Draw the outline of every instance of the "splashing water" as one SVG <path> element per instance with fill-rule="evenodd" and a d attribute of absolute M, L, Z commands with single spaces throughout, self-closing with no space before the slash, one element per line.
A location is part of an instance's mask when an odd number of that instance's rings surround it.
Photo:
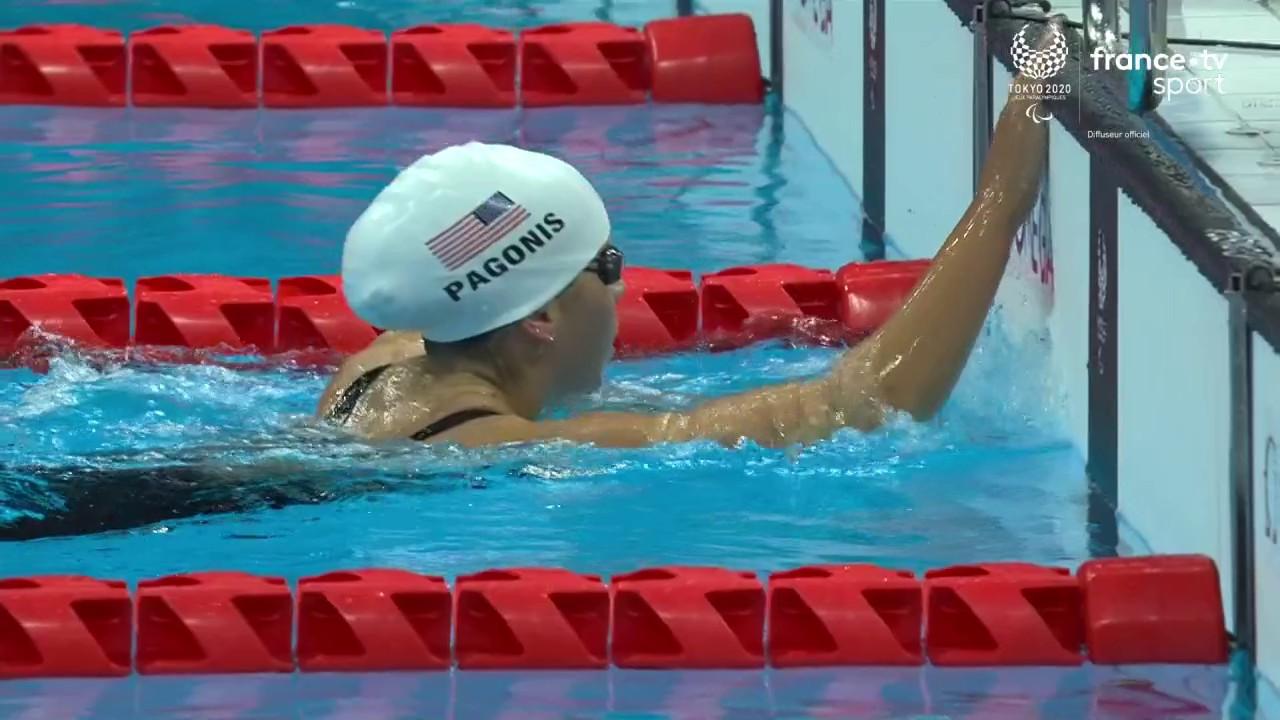
<path fill-rule="evenodd" d="M 703 442 L 637 450 L 614 450 L 560 443 L 473 451 L 403 442 L 366 444 L 311 420 L 312 407 L 326 380 L 323 373 L 283 369 L 246 371 L 214 366 L 119 365 L 96 370 L 74 356 L 58 357 L 45 376 L 13 371 L 0 406 L 0 421 L 8 427 L 0 455 L 0 523 L 51 522 L 72 502 L 93 507 L 92 517 L 126 531 L 39 542 L 37 548 L 82 543 L 105 549 L 145 544 L 162 552 L 107 555 L 133 573 L 157 567 L 186 568 L 196 556 L 222 563 L 249 561 L 237 545 L 248 539 L 273 538 L 267 557 L 291 556 L 289 566 L 326 568 L 353 556 L 461 571 L 487 562 L 568 564 L 604 572 L 644 562 L 734 562 L 760 568 L 820 561 L 895 560 L 910 567 L 973 559 L 983 548 L 991 555 L 1063 560 L 1083 555 L 1083 482 L 1074 452 L 1059 438 L 1057 402 L 1042 371 L 1044 348 L 1014 348 L 994 321 L 980 341 L 953 397 L 936 421 L 920 424 L 898 416 L 880 431 L 864 434 L 847 429 L 813 446 L 772 451 L 747 443 L 731 450 Z M 614 363 L 605 386 L 582 409 L 636 410 L 677 408 L 752 387 L 815 376 L 827 370 L 840 352 L 829 348 L 795 349 L 772 343 L 732 352 L 684 355 Z M 59 569 L 79 565 L 74 557 L 52 551 L 46 560 Z"/>

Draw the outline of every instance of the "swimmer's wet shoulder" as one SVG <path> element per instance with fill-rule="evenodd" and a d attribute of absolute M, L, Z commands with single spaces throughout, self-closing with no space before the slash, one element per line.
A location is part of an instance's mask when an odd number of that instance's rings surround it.
<path fill-rule="evenodd" d="M 556 421 L 538 420 L 545 407 L 599 387 L 617 330 L 616 303 L 621 294 L 622 253 L 610 243 L 610 223 L 601 198 L 578 171 L 557 158 L 512 147 L 471 143 L 421 158 L 383 190 L 353 226 L 343 250 L 343 280 L 350 306 L 371 325 L 424 336 L 423 354 L 399 362 L 370 382 L 351 427 L 369 438 L 410 437 L 469 446 L 558 439 L 610 446 L 639 446 L 704 438 L 730 445 L 744 438 L 768 445 L 814 442 L 845 426 L 867 430 L 882 424 L 887 410 L 900 410 L 922 420 L 934 416 L 954 387 L 994 299 L 1016 231 L 1035 202 L 1045 156 L 1048 128 L 1027 118 L 1028 99 L 1012 95 L 997 124 L 978 192 L 905 305 L 870 338 L 846 353 L 825 376 L 712 400 L 688 411 L 661 413 L 591 413 Z M 554 232 L 537 224 L 550 215 L 558 221 Z M 472 290 L 457 293 L 459 281 Z"/>
<path fill-rule="evenodd" d="M 480 419 L 501 416 L 509 412 L 499 400 L 483 392 L 450 395 L 442 405 L 437 393 L 432 392 L 432 386 L 439 384 L 420 360 L 408 360 L 403 362 L 378 366 L 369 369 L 344 388 L 322 416 L 324 420 L 353 430 L 370 439 L 391 439 L 407 437 L 417 441 L 433 441 L 461 426 Z"/>
<path fill-rule="evenodd" d="M 337 412 L 337 406 L 342 403 L 352 404 L 363 392 L 365 388 L 388 366 L 423 355 L 423 342 L 421 334 L 416 332 L 385 332 L 375 338 L 367 347 L 345 359 L 338 370 L 330 379 L 318 403 L 317 416 L 333 421 L 336 413 L 344 421 L 350 410 Z M 349 390 L 358 384 L 360 389 L 357 393 Z"/>

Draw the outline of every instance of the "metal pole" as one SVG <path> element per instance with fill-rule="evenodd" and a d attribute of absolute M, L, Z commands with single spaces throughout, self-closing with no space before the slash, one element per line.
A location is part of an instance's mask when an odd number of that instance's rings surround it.
<path fill-rule="evenodd" d="M 770 0 L 770 21 L 769 25 L 770 43 L 770 84 L 781 105 L 784 89 L 783 85 L 784 73 L 783 50 L 783 0 Z"/>
<path fill-rule="evenodd" d="M 992 59 L 989 52 L 984 5 L 976 5 L 973 10 L 973 19 L 971 23 L 974 41 L 973 66 L 973 98 L 972 103 L 973 137 L 972 147 L 973 161 L 973 188 L 976 193 L 979 189 L 979 183 L 989 147 L 992 128 Z"/>
<path fill-rule="evenodd" d="M 1128 52 L 1139 57 L 1150 57 L 1152 53 L 1152 16 L 1154 9 L 1152 0 L 1129 0 L 1129 29 Z M 1151 68 L 1135 68 L 1127 72 L 1128 95 L 1127 104 L 1130 111 L 1141 112 L 1154 108 L 1159 101 L 1152 91 L 1155 73 Z"/>
<path fill-rule="evenodd" d="M 1168 51 L 1168 25 L 1169 5 L 1168 0 L 1151 0 L 1153 12 L 1151 27 L 1151 42 L 1154 52 L 1164 53 Z"/>
<path fill-rule="evenodd" d="M 1149 32 L 1148 45 L 1152 54 L 1168 54 L 1167 38 L 1168 0 L 1148 0 L 1151 14 L 1148 26 Z M 1151 71 L 1151 78 L 1164 78 L 1166 71 L 1156 68 Z M 1151 107 L 1158 106 L 1163 99 L 1162 95 L 1154 95 L 1150 103 Z"/>
<path fill-rule="evenodd" d="M 1232 578 L 1234 601 L 1234 628 L 1237 644 L 1247 652 L 1251 666 L 1256 657 L 1256 636 L 1254 594 L 1254 508 L 1252 454 L 1251 333 L 1248 325 L 1245 298 L 1246 288 L 1236 287 L 1243 284 L 1234 281 L 1225 294 L 1228 301 L 1229 328 L 1230 422 L 1229 467 L 1233 537 L 1232 557 L 1233 561 Z"/>

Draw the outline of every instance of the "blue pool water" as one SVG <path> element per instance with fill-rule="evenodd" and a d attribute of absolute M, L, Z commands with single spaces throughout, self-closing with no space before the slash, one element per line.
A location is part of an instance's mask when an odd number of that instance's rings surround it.
<path fill-rule="evenodd" d="M 949 405 L 931 424 L 896 423 L 869 435 L 846 432 L 810 448 L 780 451 L 695 444 L 632 452 L 554 445 L 466 453 L 405 443 L 369 447 L 309 422 L 324 374 L 291 369 L 239 370 L 215 366 L 100 366 L 73 355 L 56 360 L 48 374 L 0 370 L 0 526 L 58 515 L 72 494 L 102 482 L 99 501 L 131 508 L 146 504 L 135 484 L 147 469 L 194 465 L 206 479 L 184 499 L 193 508 L 234 507 L 224 512 L 137 523 L 123 531 L 0 543 L 0 576 L 76 573 L 134 581 L 172 572 L 229 568 L 296 577 L 344 567 L 392 566 L 448 575 L 497 566 L 553 565 L 606 574 L 659 564 L 714 564 L 764 572 L 808 563 L 865 561 L 914 570 L 976 560 L 1020 559 L 1073 566 L 1090 555 L 1084 469 L 1060 428 L 1061 401 L 1044 377 L 1045 345 L 1009 342 L 997 311 Z M 597 184 L 614 218 L 615 238 L 634 264 L 706 271 L 748 263 L 792 262 L 833 268 L 857 258 L 861 212 L 856 198 L 798 122 L 770 107 L 660 107 L 451 112 L 388 109 L 266 113 L 0 108 L 0 155 L 6 156 L 6 191 L 0 197 L 2 276 L 68 271 L 132 279 L 153 273 L 201 272 L 272 277 L 337 271 L 345 229 L 384 182 L 420 154 L 474 138 L 555 152 L 578 165 Z M 0 718 L 59 718 L 742 717 L 1217 717 L 1230 696 L 1224 668 L 1085 669 L 1066 671 L 850 671 L 738 673 L 469 674 L 169 679 L 0 683 Z M 387 29 L 426 21 L 477 20 L 508 27 L 593 18 L 636 24 L 670 12 L 655 0 L 603 2 L 209 2 L 16 0 L 0 16 L 2 24 L 77 21 L 130 30 L 162 22 L 214 22 L 256 29 L 298 22 L 342 22 Z M 823 372 L 838 351 L 772 345 L 719 354 L 697 354 L 615 363 L 592 408 L 680 407 L 725 393 Z M 278 503 L 271 498 L 314 499 L 318 487 L 330 502 Z"/>
<path fill-rule="evenodd" d="M 296 370 L 243 371 L 214 366 L 98 367 L 72 356 L 58 361 L 47 375 L 12 370 L 1 374 L 0 413 L 8 422 L 0 452 L 8 517 L 55 511 L 62 495 L 31 478 L 30 466 L 87 471 L 188 464 L 217 465 L 225 481 L 207 492 L 231 498 L 300 474 L 320 478 L 343 502 L 177 520 L 122 533 L 28 543 L 17 569 L 0 557 L 0 572 L 95 572 L 129 578 L 228 563 L 253 570 L 299 574 L 353 564 L 406 564 L 451 574 L 493 564 L 544 563 L 604 573 L 662 562 L 720 563 L 764 570 L 811 562 L 871 559 L 917 569 L 981 557 L 1070 562 L 1086 557 L 1082 472 L 1077 458 L 1056 432 L 1055 399 L 1034 369 L 1044 348 L 1013 348 L 995 322 L 953 404 L 937 423 L 842 436 L 804 451 L 726 450 L 706 445 L 628 452 L 559 446 L 463 454 L 408 444 L 372 449 L 307 423 L 325 376 Z M 600 188 L 614 216 L 616 240 L 637 264 L 708 271 L 735 264 L 785 261 L 832 268 L 855 258 L 861 213 L 854 197 L 802 129 L 771 108 L 650 107 L 509 112 L 138 113 L 6 108 L 0 116 L 0 131 L 20 161 L 20 178 L 3 201 L 10 272 L 84 272 L 124 278 L 176 271 L 264 275 L 336 272 L 344 230 L 383 183 L 418 154 L 469 138 L 514 142 L 557 152 L 579 164 Z M 823 371 L 838 351 L 766 345 L 732 353 L 698 354 L 615 363 L 595 407 L 666 407 Z M 50 129 L 71 124 L 83 129 L 74 139 Z"/>
<path fill-rule="evenodd" d="M 67 680 L 0 682 L 0 716 L 10 720 L 39 720 L 89 717 L 116 720 L 137 718 L 351 720 L 555 720 L 593 718 L 616 720 L 754 720 L 765 718 L 850 720 L 866 718 L 1019 720 L 1041 718 L 1108 720 L 1154 720 L 1228 717 L 1219 709 L 1231 698 L 1227 672 L 1220 668 L 1154 666 L 1123 668 L 948 669 L 896 669 L 657 672 L 631 671 L 516 673 L 512 672 L 339 674 L 144 679 L 123 681 Z"/>

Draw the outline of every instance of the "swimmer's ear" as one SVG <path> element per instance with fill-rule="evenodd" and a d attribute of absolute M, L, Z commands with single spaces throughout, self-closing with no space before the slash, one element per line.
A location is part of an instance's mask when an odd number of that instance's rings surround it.
<path fill-rule="evenodd" d="M 555 342 L 555 324 L 546 308 L 542 309 L 525 318 L 521 324 L 523 329 L 536 339 L 546 343 Z"/>

